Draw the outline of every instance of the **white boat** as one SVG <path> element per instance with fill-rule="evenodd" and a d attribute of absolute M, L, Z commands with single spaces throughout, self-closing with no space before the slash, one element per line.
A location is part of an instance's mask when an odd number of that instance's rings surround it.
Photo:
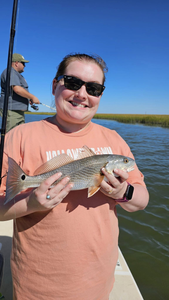
<path fill-rule="evenodd" d="M 109 299 L 110 300 L 144 300 L 137 285 L 131 272 L 119 247 L 119 256 L 115 272 L 115 283 L 113 289 L 110 294 Z"/>
<path fill-rule="evenodd" d="M 109 300 L 144 300 L 135 281 L 125 260 L 119 248 L 119 257 L 116 268 L 115 273 L 115 282 L 114 287 L 110 294 Z M 13 221 L 11 219 L 10 221 L 0 222 L 0 252 L 4 258 L 4 266 L 2 284 L 0 288 L 0 293 L 5 297 L 4 300 L 12 300 L 12 282 L 10 266 L 10 256 L 12 244 L 13 225 Z"/>

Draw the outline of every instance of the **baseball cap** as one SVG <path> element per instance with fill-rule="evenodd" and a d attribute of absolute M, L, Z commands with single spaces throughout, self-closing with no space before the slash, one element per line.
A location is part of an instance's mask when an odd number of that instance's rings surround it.
<path fill-rule="evenodd" d="M 21 54 L 15 53 L 12 55 L 12 62 L 17 62 L 15 61 L 19 62 L 23 62 L 28 63 L 29 61 L 24 59 L 24 58 Z"/>

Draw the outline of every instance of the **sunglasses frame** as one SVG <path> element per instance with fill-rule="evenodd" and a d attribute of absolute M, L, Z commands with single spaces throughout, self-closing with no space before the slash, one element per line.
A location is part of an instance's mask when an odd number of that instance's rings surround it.
<path fill-rule="evenodd" d="M 24 67 L 25 67 L 25 62 L 19 61 Z"/>
<path fill-rule="evenodd" d="M 78 90 L 84 85 L 86 86 L 86 90 L 88 94 L 92 96 L 99 97 L 103 92 L 105 88 L 105 86 L 98 83 L 92 82 L 86 82 L 74 76 L 66 75 L 62 75 L 57 78 L 57 81 L 59 81 L 64 78 L 64 85 L 67 89 L 76 91 Z M 70 87 L 71 83 L 70 82 L 66 82 L 66 80 L 70 80 L 68 78 L 77 80 L 75 81 L 77 82 L 73 83 L 77 85 L 77 88 L 73 87 Z M 92 92 L 92 94 L 90 90 L 91 88 L 95 87 L 95 92 Z M 97 87 L 99 87 L 101 90 L 98 92 L 96 88 Z"/>

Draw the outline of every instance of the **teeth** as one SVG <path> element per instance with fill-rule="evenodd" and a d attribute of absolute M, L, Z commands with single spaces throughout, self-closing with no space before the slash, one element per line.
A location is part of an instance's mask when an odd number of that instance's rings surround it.
<path fill-rule="evenodd" d="M 79 103 L 73 102 L 72 102 L 70 103 L 74 106 L 84 107 L 86 106 Z"/>

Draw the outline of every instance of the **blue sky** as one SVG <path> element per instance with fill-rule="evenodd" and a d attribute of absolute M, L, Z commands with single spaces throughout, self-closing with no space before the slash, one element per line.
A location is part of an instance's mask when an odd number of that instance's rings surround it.
<path fill-rule="evenodd" d="M 51 90 L 51 85 L 58 65 L 64 56 L 72 52 L 81 52 L 89 54 L 98 54 L 107 62 L 108 72 L 106 76 L 106 88 L 102 97 L 98 113 L 125 113 L 148 114 L 169 114 L 169 0 L 113 0 L 97 1 L 87 0 L 83 1 L 71 0 L 58 1 L 54 0 L 18 0 L 18 6 L 14 47 L 13 52 L 21 54 L 30 61 L 27 65 L 23 74 L 29 85 L 29 91 L 38 97 L 42 103 L 51 106 L 54 100 Z M 11 21 L 13 4 L 13 0 L 6 0 L 1 7 L 0 25 L 1 29 L 1 47 L 0 64 L 1 72 L 6 68 L 7 64 Z M 39 111 L 52 111 L 40 104 Z"/>

